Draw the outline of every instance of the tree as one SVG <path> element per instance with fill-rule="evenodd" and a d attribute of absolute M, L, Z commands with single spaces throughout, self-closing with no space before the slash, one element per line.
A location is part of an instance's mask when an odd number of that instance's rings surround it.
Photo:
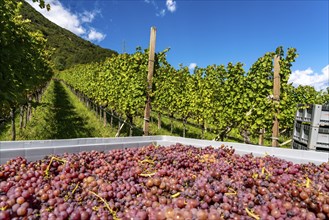
<path fill-rule="evenodd" d="M 33 0 L 31 1 L 39 3 L 39 7 L 41 8 L 45 8 L 49 11 L 51 7 L 50 8 L 50 4 L 46 4 L 44 0 Z"/>
<path fill-rule="evenodd" d="M 20 106 L 26 105 L 29 101 L 31 104 L 31 97 L 34 96 L 39 97 L 40 89 L 51 77 L 52 73 L 49 61 L 49 55 L 45 45 L 46 41 L 45 40 L 40 32 L 32 32 L 26 27 L 29 21 L 23 20 L 20 14 L 21 2 L 5 0 L 1 0 L 0 9 L 0 28 L 1 32 L 0 45 L 1 49 L 0 56 L 0 82 L 1 86 L 0 95 L 0 109 L 10 109 L 10 116 L 12 120 L 12 139 L 15 140 L 15 110 Z"/>

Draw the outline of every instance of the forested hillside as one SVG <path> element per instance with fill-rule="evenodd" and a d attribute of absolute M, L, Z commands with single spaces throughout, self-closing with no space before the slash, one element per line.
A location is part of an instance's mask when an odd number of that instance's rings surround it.
<path fill-rule="evenodd" d="M 40 30 L 43 34 L 47 40 L 47 47 L 52 50 L 53 47 L 54 49 L 52 53 L 51 59 L 55 65 L 55 69 L 62 70 L 72 66 L 76 64 L 82 64 L 89 63 L 95 61 L 101 61 L 108 57 L 112 56 L 117 54 L 117 52 L 112 50 L 103 48 L 96 45 L 77 36 L 69 31 L 65 29 L 60 27 L 47 19 L 27 3 L 24 0 L 21 12 L 24 18 L 31 20 L 29 26 L 33 31 Z"/>

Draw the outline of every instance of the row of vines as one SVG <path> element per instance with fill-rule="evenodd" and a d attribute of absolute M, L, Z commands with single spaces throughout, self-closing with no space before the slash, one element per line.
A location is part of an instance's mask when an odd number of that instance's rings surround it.
<path fill-rule="evenodd" d="M 210 65 L 205 68 L 196 67 L 192 74 L 187 67 L 181 66 L 177 70 L 166 61 L 167 50 L 156 54 L 152 98 L 152 110 L 158 113 L 160 123 L 161 115 L 165 114 L 182 120 L 185 126 L 187 119 L 201 125 L 203 133 L 208 126 L 215 130 L 219 138 L 223 140 L 232 129 L 237 129 L 244 138 L 246 143 L 250 142 L 250 136 L 257 136 L 260 130 L 271 131 L 275 109 L 279 109 L 280 130 L 292 130 L 297 104 L 317 103 L 321 104 L 329 100 L 328 92 L 316 92 L 313 87 L 303 86 L 296 88 L 288 83 L 292 64 L 297 56 L 296 49 L 290 47 L 285 54 L 281 46 L 274 52 L 270 52 L 259 58 L 246 73 L 241 63 L 222 65 Z M 138 48 L 134 54 L 123 54 L 107 59 L 105 62 L 79 65 L 59 73 L 56 77 L 64 81 L 71 86 L 93 100 L 102 107 L 107 109 L 126 119 L 133 125 L 133 118 L 137 116 L 142 117 L 146 101 L 147 79 L 148 51 Z M 280 104 L 275 104 L 272 99 L 273 95 L 273 55 L 279 55 L 281 85 L 280 90 Z"/>
<path fill-rule="evenodd" d="M 11 118 L 13 126 L 12 139 L 15 139 L 15 114 L 20 108 L 21 120 L 20 128 L 24 127 L 24 123 L 31 117 L 32 108 L 40 98 L 43 89 L 52 76 L 51 66 L 49 62 L 49 53 L 46 49 L 46 42 L 42 35 L 38 32 L 31 32 L 28 27 L 29 20 L 24 20 L 20 14 L 20 9 L 23 2 L 8 0 L 0 0 L 0 28 L 1 32 L 0 43 L 1 48 L 0 53 L 0 122 Z M 45 6 L 43 1 L 41 0 L 40 7 Z"/>

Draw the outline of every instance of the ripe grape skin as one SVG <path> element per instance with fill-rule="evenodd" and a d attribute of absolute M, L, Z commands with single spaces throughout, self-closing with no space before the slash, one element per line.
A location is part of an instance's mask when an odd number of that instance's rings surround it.
<path fill-rule="evenodd" d="M 51 156 L 42 161 L 28 162 L 23 158 L 15 158 L 4 165 L 0 166 L 0 189 L 2 193 L 0 197 L 0 207 L 6 210 L 0 212 L 0 217 L 6 219 L 25 217 L 35 218 L 38 212 L 41 219 L 98 219 L 107 218 L 112 215 L 108 207 L 122 219 L 137 215 L 141 219 L 156 218 L 163 219 L 167 218 L 212 219 L 250 217 L 250 213 L 263 218 L 295 218 L 322 219 L 329 218 L 329 187 L 328 183 L 329 175 L 329 167 L 326 163 L 318 166 L 311 164 L 298 165 L 273 157 L 254 157 L 249 154 L 240 156 L 234 153 L 233 149 L 226 147 L 215 149 L 210 147 L 202 149 L 177 144 L 167 147 L 160 147 L 150 146 L 105 152 L 83 152 L 75 154 L 65 154 L 57 157 L 66 161 L 55 160 L 50 164 Z M 106 201 L 106 204 L 90 192 L 95 193 Z M 44 175 L 48 167 L 49 176 Z"/>

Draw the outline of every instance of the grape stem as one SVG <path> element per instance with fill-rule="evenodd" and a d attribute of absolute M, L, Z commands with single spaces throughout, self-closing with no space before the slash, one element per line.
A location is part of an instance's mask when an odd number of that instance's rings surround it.
<path fill-rule="evenodd" d="M 153 160 L 145 159 L 139 162 L 142 163 L 147 163 L 154 164 L 154 161 Z"/>
<path fill-rule="evenodd" d="M 306 179 L 305 187 L 308 188 L 310 187 L 311 181 L 307 176 Z"/>
<path fill-rule="evenodd" d="M 260 220 L 260 217 L 257 215 L 252 211 L 251 211 L 247 208 L 245 208 L 245 210 L 250 217 L 252 217 L 257 220 Z"/>
<path fill-rule="evenodd" d="M 263 166 L 261 173 L 263 176 L 265 174 L 266 176 L 266 180 L 269 179 L 267 178 L 273 175 L 264 167 Z M 266 175 L 265 173 L 266 172 Z"/>
<path fill-rule="evenodd" d="M 146 173 L 138 174 L 141 176 L 146 177 L 150 177 L 156 174 L 156 172 L 152 173 Z"/>
<path fill-rule="evenodd" d="M 228 191 L 230 191 L 224 194 L 226 195 L 236 195 L 237 193 L 234 189 L 230 188 L 228 188 Z"/>
<path fill-rule="evenodd" d="M 156 148 L 157 148 L 161 145 L 157 145 L 157 144 L 153 142 L 152 145 Z"/>
<path fill-rule="evenodd" d="M 51 165 L 54 160 L 56 160 L 63 163 L 66 163 L 66 160 L 59 158 L 53 156 L 52 158 L 51 156 L 51 159 L 45 171 L 45 175 L 48 176 L 49 176 L 49 170 Z"/>
<path fill-rule="evenodd" d="M 78 187 L 79 185 L 79 184 L 78 182 L 72 192 L 72 196 Z"/>
<path fill-rule="evenodd" d="M 180 194 L 180 192 L 178 192 L 170 196 L 173 198 L 175 198 L 179 196 Z"/>
<path fill-rule="evenodd" d="M 5 211 L 7 208 L 7 206 L 3 206 L 5 207 L 1 207 L 0 210 L 1 211 Z"/>
<path fill-rule="evenodd" d="M 119 220 L 119 218 L 117 218 L 116 213 L 116 212 L 112 210 L 106 200 L 104 199 L 100 196 L 94 192 L 89 190 L 90 194 L 91 193 L 100 199 L 104 204 L 109 211 L 112 216 L 114 220 Z"/>

